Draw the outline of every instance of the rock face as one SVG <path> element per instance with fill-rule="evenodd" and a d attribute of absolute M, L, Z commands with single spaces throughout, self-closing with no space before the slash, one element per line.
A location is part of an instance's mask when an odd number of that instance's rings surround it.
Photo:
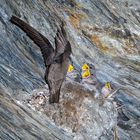
<path fill-rule="evenodd" d="M 37 112 L 30 109 L 20 102 L 15 100 L 16 99 L 12 99 L 10 95 L 10 91 L 1 89 L 0 92 L 0 100 L 1 104 L 0 113 L 1 114 L 0 117 L 1 122 L 0 123 L 0 138 L 3 140 L 10 140 L 15 139 L 20 140 L 20 139 L 24 140 L 28 140 L 32 139 L 37 140 L 39 139 L 44 140 L 48 139 L 49 140 L 56 140 L 61 139 L 65 140 L 66 139 L 71 140 L 72 138 L 71 136 L 66 134 L 63 130 L 59 128 L 59 129 L 54 126 L 46 117 L 46 116 L 42 114 Z"/>
<path fill-rule="evenodd" d="M 9 115 L 6 109 L 11 111 L 15 117 L 15 112 L 12 112 L 6 102 L 10 102 L 11 106 L 15 108 L 15 103 L 13 103 L 11 98 L 15 98 L 17 92 L 22 93 L 21 97 L 28 94 L 33 90 L 44 86 L 44 63 L 39 49 L 26 35 L 23 31 L 9 22 L 11 15 L 15 15 L 21 18 L 31 25 L 47 37 L 53 45 L 54 43 L 54 39 L 57 29 L 61 22 L 61 19 L 66 22 L 68 36 L 72 46 L 73 53 L 72 60 L 76 69 L 80 72 L 81 65 L 85 62 L 93 63 L 96 68 L 96 75 L 101 84 L 107 81 L 111 81 L 115 88 L 122 87 L 118 94 L 116 94 L 115 99 L 117 103 L 122 106 L 118 111 L 118 137 L 123 140 L 131 139 L 138 140 L 140 136 L 140 79 L 140 47 L 139 49 L 140 41 L 140 11 L 139 7 L 140 3 L 139 0 L 110 1 L 100 0 L 53 0 L 49 1 L 41 0 L 27 0 L 29 1 L 21 0 L 0 0 L 0 51 L 0 73 L 1 89 L 10 89 L 10 92 L 3 92 L 6 90 L 1 90 L 1 95 L 2 107 L 0 112 L 4 116 L 1 118 L 2 128 L 6 130 Z M 36 131 L 30 135 L 34 135 L 33 139 L 46 139 L 47 135 L 47 127 L 40 130 L 43 137 L 37 138 L 35 134 L 41 134 Z M 1 134 L 3 139 L 14 139 L 16 135 L 10 135 L 11 130 L 7 131 L 7 133 L 3 130 Z M 108 135 L 102 135 L 99 139 L 111 139 L 113 135 L 111 131 Z M 22 125 L 16 126 L 15 123 L 8 122 L 13 126 L 20 128 Z M 32 127 L 27 117 L 25 122 Z M 22 139 L 21 135 L 27 134 L 23 132 L 20 136 L 19 134 L 19 139 Z M 23 110 L 16 105 L 16 110 Z M 42 117 L 37 116 L 37 120 L 41 120 Z M 59 136 L 59 129 L 57 129 L 57 133 Z M 52 136 L 50 139 L 56 139 Z M 3 119 L 5 115 L 5 120 Z M 35 124 L 35 126 L 40 127 Z"/>
<path fill-rule="evenodd" d="M 91 139 L 97 140 L 104 134 L 106 134 L 111 131 L 111 129 L 115 127 L 117 122 L 117 112 L 112 102 L 105 102 L 101 107 L 99 100 L 95 100 L 93 95 L 88 92 L 88 90 L 81 85 L 76 82 L 70 81 L 65 81 L 62 88 L 61 93 L 61 99 L 59 103 L 60 104 L 55 104 L 53 105 L 48 103 L 49 95 L 49 91 L 47 90 L 38 89 L 34 90 L 33 94 L 31 94 L 31 97 L 27 99 L 28 103 L 29 106 L 47 115 L 55 124 L 61 128 L 62 128 L 68 133 L 72 135 L 74 140 L 80 139 L 82 140 L 86 139 L 93 140 Z"/>

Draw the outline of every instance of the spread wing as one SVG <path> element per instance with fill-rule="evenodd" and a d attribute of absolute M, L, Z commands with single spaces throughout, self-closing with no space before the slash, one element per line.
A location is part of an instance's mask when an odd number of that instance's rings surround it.
<path fill-rule="evenodd" d="M 62 24 L 60 29 L 58 29 L 55 39 L 55 48 L 56 46 L 55 53 L 55 62 L 62 63 L 64 57 L 67 58 L 65 57 L 71 54 L 71 46 L 68 40 L 67 39 L 66 33 L 64 29 L 64 25 Z"/>
<path fill-rule="evenodd" d="M 30 38 L 30 39 L 34 41 L 34 43 L 40 47 L 44 60 L 45 64 L 48 65 L 52 63 L 54 54 L 54 50 L 51 44 L 47 38 L 41 34 L 35 29 L 28 24 L 26 23 L 22 20 L 15 16 L 12 16 L 10 20 L 11 22 L 21 28 Z"/>
<path fill-rule="evenodd" d="M 55 50 L 55 54 L 58 56 L 62 54 L 63 52 L 64 54 L 65 47 L 68 41 L 67 38 L 66 33 L 64 29 L 64 25 L 61 25 L 60 29 L 58 29 L 56 34 L 55 41 L 55 45 L 56 49 Z"/>

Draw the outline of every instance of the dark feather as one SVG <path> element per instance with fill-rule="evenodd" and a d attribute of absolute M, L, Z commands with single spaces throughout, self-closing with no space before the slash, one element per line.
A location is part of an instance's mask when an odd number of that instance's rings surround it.
<path fill-rule="evenodd" d="M 66 76 L 67 71 L 69 62 L 70 59 L 69 59 L 71 52 L 71 46 L 69 42 L 67 42 L 67 45 L 65 47 L 64 53 L 60 55 L 59 54 L 59 59 L 57 56 L 57 61 L 58 60 L 61 62 L 54 63 L 50 66 L 48 76 L 47 80 L 48 78 L 48 81 L 49 89 L 51 94 L 50 95 L 50 103 L 58 103 L 59 101 L 60 90 L 63 82 Z M 55 61 L 56 59 L 56 58 L 54 59 Z"/>
<path fill-rule="evenodd" d="M 55 48 L 56 46 L 55 52 L 56 56 L 58 56 L 64 53 L 65 49 L 66 44 L 67 46 L 68 41 L 66 35 L 66 33 L 63 26 L 61 24 L 61 28 L 59 29 L 58 29 L 55 39 Z"/>
<path fill-rule="evenodd" d="M 44 60 L 46 65 L 48 65 L 52 62 L 49 61 L 52 61 L 52 57 L 54 56 L 51 56 L 54 51 L 54 50 L 51 44 L 48 39 L 41 34 L 36 30 L 28 24 L 26 23 L 22 20 L 15 16 L 12 16 L 10 20 L 13 23 L 22 29 L 31 39 L 32 40 L 33 40 L 36 45 L 40 47 Z"/>
<path fill-rule="evenodd" d="M 68 67 L 70 54 L 71 54 L 71 47 L 70 43 L 67 39 L 65 29 L 64 31 L 64 27 L 62 24 L 60 29 L 58 29 L 55 39 L 55 52 L 54 50 L 48 39 L 45 37 L 32 27 L 20 19 L 14 16 L 13 15 L 10 21 L 22 29 L 34 42 L 36 44 L 40 47 L 42 53 L 46 66 L 45 79 L 49 87 L 50 95 L 50 103 L 58 103 L 59 101 L 60 91 L 61 87 L 66 75 Z"/>

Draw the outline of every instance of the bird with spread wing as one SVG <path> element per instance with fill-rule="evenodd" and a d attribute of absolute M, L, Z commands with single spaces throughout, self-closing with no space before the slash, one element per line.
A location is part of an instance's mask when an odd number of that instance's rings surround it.
<path fill-rule="evenodd" d="M 40 33 L 35 29 L 28 24 L 22 20 L 15 16 L 12 16 L 10 20 L 12 23 L 16 25 L 24 31 L 29 37 L 40 49 L 42 53 L 43 58 L 45 63 L 46 69 L 45 76 L 45 80 L 48 85 L 50 94 L 49 101 L 51 103 L 57 103 L 59 102 L 60 90 L 63 82 L 66 76 L 67 71 L 69 63 L 70 57 L 71 52 L 72 52 L 70 43 L 67 38 L 66 33 L 64 29 L 64 25 L 62 24 L 60 28 L 59 30 L 58 28 L 55 38 L 55 50 L 52 46 L 48 39 Z"/>

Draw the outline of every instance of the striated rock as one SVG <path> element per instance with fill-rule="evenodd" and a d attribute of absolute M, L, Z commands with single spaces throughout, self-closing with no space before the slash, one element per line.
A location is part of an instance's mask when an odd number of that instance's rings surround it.
<path fill-rule="evenodd" d="M 2 89 L 2 87 L 1 86 L 0 93 L 0 104 L 1 102 L 0 111 L 0 136 L 1 140 L 8 140 L 15 139 L 20 140 L 18 139 L 27 140 L 32 139 L 37 140 L 39 139 L 44 140 L 48 139 L 51 140 L 55 140 L 64 139 L 62 140 L 69 139 L 67 140 L 72 139 L 72 137 L 62 129 L 58 128 L 48 119 L 47 119 L 45 115 L 40 112 L 37 112 L 31 109 L 24 104 L 20 101 L 13 99 L 10 94 L 11 91 L 9 90 Z"/>
<path fill-rule="evenodd" d="M 139 7 L 140 3 L 139 0 L 110 1 L 100 0 L 53 0 L 49 1 L 41 0 L 27 0 L 29 1 L 21 0 L 0 0 L 0 56 L 0 83 L 3 85 L 4 89 L 10 89 L 8 99 L 12 98 L 13 100 L 17 97 L 20 100 L 26 97 L 35 89 L 43 87 L 45 83 L 44 80 L 44 65 L 39 48 L 26 36 L 26 34 L 17 27 L 13 25 L 9 22 L 11 15 L 15 15 L 23 19 L 28 23 L 37 29 L 49 39 L 54 47 L 54 37 L 62 19 L 66 22 L 68 36 L 72 46 L 73 53 L 71 58 L 75 67 L 79 72 L 83 63 L 88 62 L 94 64 L 96 68 L 96 76 L 102 86 L 106 81 L 111 81 L 112 85 L 116 88 L 122 87 L 116 95 L 115 93 L 115 100 L 120 108 L 121 110 L 118 119 L 118 135 L 119 139 L 132 140 L 138 140 L 140 136 L 140 120 L 139 122 L 140 114 L 140 71 L 140 47 L 139 49 L 140 41 L 140 22 Z M 6 109 L 10 110 L 10 105 L 5 108 L 6 104 L 2 102 L 3 107 L 2 111 L 7 118 L 6 120 L 1 118 L 1 122 L 4 126 L 8 125 L 7 121 L 10 116 L 10 113 L 6 115 Z M 6 127 L 3 127 L 3 139 L 13 139 L 17 136 L 15 135 L 10 136 L 11 129 L 5 134 Z M 114 129 L 106 134 L 101 136 L 100 139 L 113 139 Z M 8 100 L 12 107 L 12 103 L 7 99 L 7 95 L 3 90 L 2 100 Z M 20 130 L 20 126 L 13 121 L 10 126 L 13 128 L 17 126 Z M 45 135 L 47 128 L 43 129 L 42 135 Z M 18 137 L 22 139 L 25 133 L 23 133 Z M 13 115 L 17 114 L 12 110 L 11 110 L 10 111 Z M 27 119 L 27 126 L 31 125 Z M 123 120 L 125 115 L 128 121 Z M 32 134 L 41 134 L 36 131 Z M 39 138 L 45 139 L 43 136 Z M 43 118 L 38 117 L 39 120 Z M 21 108 L 17 108 L 18 111 Z"/>
<path fill-rule="evenodd" d="M 66 131 L 66 132 L 71 134 L 75 140 L 79 139 L 81 140 L 88 139 L 90 140 L 95 139 L 93 140 L 99 139 L 104 133 L 104 135 L 111 131 L 111 129 L 115 127 L 117 123 L 117 112 L 112 102 L 105 102 L 101 107 L 100 105 L 100 101 L 95 99 L 93 95 L 93 94 L 82 85 L 75 82 L 70 81 L 66 81 L 63 85 L 63 87 L 61 91 L 61 96 L 59 104 L 49 104 L 49 100 L 48 102 L 49 96 L 49 91 L 44 89 L 36 89 L 25 102 L 27 102 L 30 107 L 40 112 L 42 112 L 48 116 L 50 120 L 54 122 L 56 126 L 58 126 Z"/>

